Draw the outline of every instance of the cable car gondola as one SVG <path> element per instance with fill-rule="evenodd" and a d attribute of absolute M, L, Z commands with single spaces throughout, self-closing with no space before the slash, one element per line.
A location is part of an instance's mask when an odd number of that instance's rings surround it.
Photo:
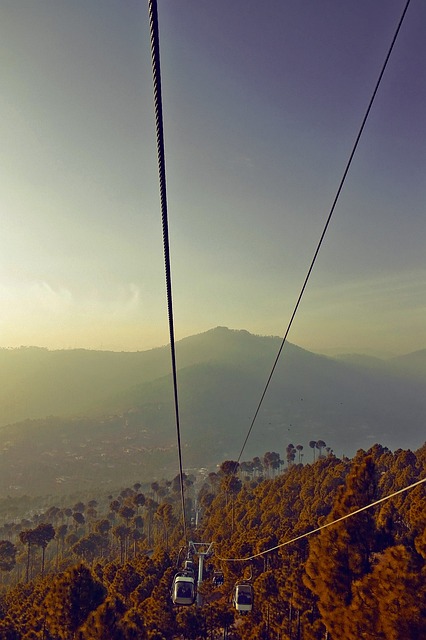
<path fill-rule="evenodd" d="M 174 577 L 171 592 L 172 601 L 176 605 L 181 605 L 185 606 L 194 604 L 196 596 L 196 588 L 194 575 L 187 572 L 179 572 Z"/>
<path fill-rule="evenodd" d="M 252 585 L 246 582 L 247 583 L 237 583 L 234 588 L 233 599 L 233 604 L 236 610 L 242 614 L 246 614 L 252 610 L 253 600 L 254 593 Z"/>
<path fill-rule="evenodd" d="M 215 587 L 219 587 L 223 585 L 224 583 L 224 575 L 222 571 L 214 571 L 212 580 L 213 584 Z"/>

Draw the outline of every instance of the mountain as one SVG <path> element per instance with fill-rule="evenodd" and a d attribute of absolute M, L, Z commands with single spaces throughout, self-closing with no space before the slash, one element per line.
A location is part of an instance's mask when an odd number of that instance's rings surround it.
<path fill-rule="evenodd" d="M 409 376 L 414 380 L 416 380 L 421 383 L 425 381 L 426 377 L 426 349 L 425 349 L 414 352 L 393 358 L 390 362 L 390 366 L 401 375 Z"/>
<path fill-rule="evenodd" d="M 170 371 L 170 347 L 163 347 L 141 352 L 113 352 L 78 349 L 50 351 L 44 348 L 32 347 L 22 347 L 15 349 L 0 349 L 0 426 L 26 419 L 42 418 L 48 415 L 71 416 L 77 414 L 91 414 L 99 408 L 103 409 L 110 398 L 131 387 L 149 382 L 167 375 Z M 219 327 L 213 330 L 179 341 L 176 346 L 179 368 L 214 360 L 227 364 L 234 358 L 243 366 L 256 367 L 259 359 L 268 362 L 272 358 L 278 339 L 264 339 L 252 336 L 247 331 L 235 332 Z"/>
<path fill-rule="evenodd" d="M 128 353 L 122 352 L 93 351 L 80 349 L 52 351 L 36 347 L 22 347 L 18 349 L 0 349 L 0 425 L 26 419 L 31 419 L 53 415 L 71 415 L 90 412 L 92 407 L 102 403 L 105 398 L 134 384 L 144 382 L 166 374 L 169 369 L 170 356 L 166 347 L 143 352 Z"/>
<path fill-rule="evenodd" d="M 115 485 L 177 475 L 176 433 L 169 347 L 163 347 L 145 352 L 121 353 L 78 350 L 52 352 L 36 348 L 0 351 L 0 369 L 5 385 L 19 402 L 12 409 L 26 419 L 0 428 L 0 486 L 5 487 L 6 493 L 72 491 L 78 486 Z M 284 348 L 241 457 L 246 460 L 270 450 L 277 451 L 284 457 L 287 444 L 303 444 L 304 462 L 311 462 L 313 453 L 307 443 L 321 439 L 339 456 L 352 455 L 359 448 L 367 449 L 377 442 L 391 448 L 418 448 L 424 442 L 426 351 L 387 361 L 357 357 L 335 359 L 312 353 L 287 342 Z M 213 467 L 225 459 L 238 457 L 249 430 L 281 343 L 281 338 L 260 336 L 219 327 L 176 343 L 180 423 L 184 467 Z M 3 408 L 7 393 L 3 387 L 0 406 L 3 426 L 13 403 Z"/>

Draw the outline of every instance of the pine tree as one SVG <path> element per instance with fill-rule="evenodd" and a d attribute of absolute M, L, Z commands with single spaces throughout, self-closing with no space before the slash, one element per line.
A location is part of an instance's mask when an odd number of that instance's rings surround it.
<path fill-rule="evenodd" d="M 343 637 L 347 640 L 357 637 L 349 634 L 344 626 L 347 611 L 353 599 L 352 584 L 361 579 L 370 571 L 372 556 L 376 546 L 376 529 L 372 512 L 368 510 L 337 524 L 324 529 L 310 542 L 310 551 L 307 563 L 305 580 L 306 584 L 318 598 L 318 606 L 327 628 L 335 638 Z M 330 521 L 337 519 L 368 504 L 376 499 L 375 478 L 375 470 L 372 458 L 367 456 L 356 465 L 348 476 L 346 485 L 329 517 Z M 361 611 L 352 611 L 351 616 L 362 616 Z"/>
<path fill-rule="evenodd" d="M 91 612 L 96 610 L 106 597 L 106 590 L 85 565 L 80 564 L 59 575 L 54 580 L 51 588 L 45 600 L 46 614 L 46 628 L 52 636 L 61 640 L 74 640 L 74 635 L 80 627 L 86 620 Z"/>
<path fill-rule="evenodd" d="M 17 550 L 15 545 L 11 541 L 7 540 L 0 540 L 0 571 L 6 571 L 8 572 L 12 570 L 16 563 L 16 558 Z"/>
<path fill-rule="evenodd" d="M 78 633 L 77 640 L 127 640 L 125 630 L 125 626 L 121 621 L 126 609 L 119 599 L 115 598 L 110 599 L 108 598 L 93 612 L 89 615 L 87 620 Z M 139 634 L 138 638 L 143 639 L 143 635 Z"/>

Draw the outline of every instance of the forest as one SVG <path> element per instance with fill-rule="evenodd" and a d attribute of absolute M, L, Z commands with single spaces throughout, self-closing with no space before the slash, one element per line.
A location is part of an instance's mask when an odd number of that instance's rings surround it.
<path fill-rule="evenodd" d="M 391 640 L 418 640 L 426 637 L 426 518 L 424 482 L 326 528 L 320 527 L 424 479 L 426 468 L 426 444 L 415 452 L 400 449 L 394 452 L 376 443 L 369 451 L 359 450 L 353 458 L 337 458 L 320 440 L 315 461 L 301 463 L 301 447 L 288 447 L 285 465 L 276 451 L 239 464 L 227 459 L 212 473 L 207 470 L 141 486 L 139 482 L 107 496 L 87 496 L 87 500 L 64 506 L 55 506 L 0 522 L 0 640 L 161 640 L 184 639 L 357 640 L 361 638 Z M 173 578 L 185 559 L 189 541 L 208 544 L 212 551 L 203 556 L 204 569 L 196 604 L 176 607 L 170 595 Z M 251 585 L 254 596 L 252 609 L 244 615 L 237 611 L 232 600 L 235 585 L 243 580 Z M 219 573 L 224 581 L 213 580 Z M 199 563 L 196 553 L 191 559 Z"/>

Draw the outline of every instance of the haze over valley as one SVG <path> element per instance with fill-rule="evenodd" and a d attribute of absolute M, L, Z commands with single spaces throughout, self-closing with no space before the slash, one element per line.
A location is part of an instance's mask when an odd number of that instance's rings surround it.
<path fill-rule="evenodd" d="M 35 347 L 0 350 L 0 487 L 3 495 L 66 493 L 89 487 L 121 486 L 128 482 L 175 476 L 177 472 L 176 432 L 168 347 L 133 353 L 80 350 L 49 351 Z M 426 411 L 424 388 L 426 377 L 426 350 L 386 360 L 354 354 L 332 358 L 310 352 L 287 342 L 282 354 L 242 457 L 245 461 L 268 450 L 278 451 L 284 460 L 287 445 L 303 445 L 302 462 L 312 462 L 313 454 L 309 441 L 321 439 L 339 456 L 352 456 L 360 448 L 366 450 L 377 442 L 394 450 L 420 447 L 425 439 L 424 418 Z M 244 331 L 218 327 L 177 342 L 178 387 L 184 466 L 188 468 L 213 468 L 225 459 L 237 459 L 281 343 L 281 338 L 257 336 Z"/>

